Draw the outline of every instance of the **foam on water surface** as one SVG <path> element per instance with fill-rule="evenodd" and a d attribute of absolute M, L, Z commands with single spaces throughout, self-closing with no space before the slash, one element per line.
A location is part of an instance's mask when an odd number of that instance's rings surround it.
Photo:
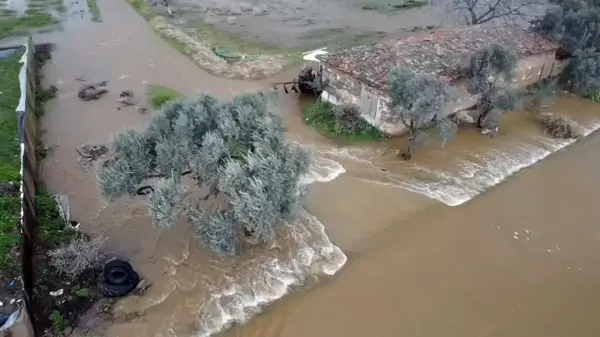
<path fill-rule="evenodd" d="M 224 286 L 213 291 L 209 300 L 205 302 L 198 315 L 201 330 L 198 337 L 208 337 L 236 323 L 241 324 L 261 311 L 262 307 L 286 295 L 294 285 L 300 284 L 311 274 L 317 273 L 333 275 L 347 262 L 347 256 L 329 240 L 321 223 L 312 215 L 304 211 L 300 220 L 302 226 L 294 226 L 293 240 L 299 245 L 285 258 L 270 257 L 249 274 L 241 278 L 227 277 Z M 358 179 L 373 183 L 397 187 L 435 199 L 450 206 L 457 206 L 466 202 L 520 170 L 533 164 L 574 142 L 576 140 L 559 140 L 542 137 L 537 137 L 534 144 L 525 143 L 514 146 L 509 150 L 492 149 L 483 154 L 473 154 L 470 159 L 461 159 L 455 163 L 456 170 L 449 172 L 416 165 L 411 167 L 435 178 L 424 181 L 408 175 L 401 175 L 388 172 L 380 172 L 379 179 Z M 308 147 L 317 155 L 310 171 L 302 180 L 303 185 L 332 181 L 347 170 L 342 165 L 330 157 L 376 166 L 371 162 L 375 157 L 372 150 L 355 148 L 334 148 L 313 145 Z M 583 131 L 586 136 L 600 128 L 600 121 Z"/>
<path fill-rule="evenodd" d="M 378 179 L 367 179 L 358 177 L 357 179 L 371 183 L 402 188 L 411 192 L 418 193 L 439 201 L 449 206 L 458 206 L 470 200 L 490 188 L 500 183 L 517 172 L 532 165 L 559 150 L 575 142 L 575 139 L 555 139 L 539 136 L 531 139 L 537 144 L 524 143 L 514 146 L 508 150 L 492 149 L 483 154 L 473 154 L 470 159 L 459 159 L 454 164 L 455 170 L 450 172 L 412 164 L 412 171 L 423 173 L 436 179 L 420 180 L 413 176 L 388 172 L 378 172 Z M 328 149 L 320 148 L 316 152 L 336 157 L 363 162 L 368 161 L 374 157 L 363 156 L 367 150 L 359 149 Z M 582 128 L 584 137 L 600 128 L 600 120 L 586 128 Z"/>
<path fill-rule="evenodd" d="M 197 336 L 202 337 L 208 337 L 236 323 L 240 324 L 245 322 L 254 315 L 260 312 L 263 306 L 280 298 L 289 292 L 292 286 L 300 284 L 311 274 L 320 274 L 333 275 L 346 263 L 347 257 L 341 250 L 330 241 L 325 232 L 324 226 L 314 216 L 303 210 L 299 226 L 293 226 L 294 230 L 292 236 L 297 247 L 284 258 L 270 257 L 241 279 L 230 277 L 226 277 L 225 285 L 213 291 L 209 300 L 204 303 L 198 315 L 201 330 Z M 311 169 L 301 181 L 303 185 L 333 180 L 346 171 L 342 165 L 333 160 L 321 157 L 316 157 Z"/>

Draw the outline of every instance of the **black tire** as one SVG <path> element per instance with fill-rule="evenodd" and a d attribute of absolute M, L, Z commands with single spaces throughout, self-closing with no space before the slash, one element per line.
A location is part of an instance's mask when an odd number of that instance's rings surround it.
<path fill-rule="evenodd" d="M 124 282 L 120 282 L 112 283 L 117 279 L 113 279 L 115 275 L 114 275 L 117 270 L 119 274 L 123 272 L 128 275 L 135 272 L 131 264 L 123 260 L 115 259 L 105 264 L 103 271 L 103 276 L 106 281 L 111 284 L 121 284 Z"/>
<path fill-rule="evenodd" d="M 122 285 L 127 283 L 131 276 L 132 271 L 126 268 L 119 266 L 117 266 L 112 268 L 104 270 L 104 276 L 106 284 L 117 285 Z"/>
<path fill-rule="evenodd" d="M 107 283 L 105 279 L 101 277 L 98 283 L 99 290 L 105 297 L 114 298 L 122 297 L 127 295 L 135 290 L 140 280 L 139 275 L 134 271 L 132 271 L 129 278 L 125 284 L 115 285 Z"/>

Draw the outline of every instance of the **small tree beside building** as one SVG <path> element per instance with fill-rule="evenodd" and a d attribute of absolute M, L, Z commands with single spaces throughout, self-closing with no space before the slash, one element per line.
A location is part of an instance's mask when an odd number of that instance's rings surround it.
<path fill-rule="evenodd" d="M 506 111 L 513 110 L 518 106 L 519 100 L 517 93 L 511 87 L 515 76 L 515 72 L 517 61 L 517 55 L 512 51 L 498 44 L 493 44 L 479 50 L 470 58 L 468 66 L 465 70 L 465 74 L 470 81 L 472 88 L 479 96 L 476 108 L 478 109 L 477 127 L 483 129 L 493 130 L 497 128 L 500 116 Z"/>
<path fill-rule="evenodd" d="M 445 142 L 453 137 L 457 128 L 456 124 L 447 119 L 443 111 L 446 105 L 452 101 L 454 96 L 450 87 L 438 78 L 432 75 L 419 75 L 409 70 L 402 68 L 393 68 L 389 76 L 389 89 L 391 102 L 389 118 L 390 122 L 396 122 L 401 121 L 407 129 L 409 136 L 406 150 L 402 155 L 403 159 L 410 160 L 414 149 L 426 145 L 428 140 L 428 134 L 426 130 L 432 128 L 440 139 Z"/>

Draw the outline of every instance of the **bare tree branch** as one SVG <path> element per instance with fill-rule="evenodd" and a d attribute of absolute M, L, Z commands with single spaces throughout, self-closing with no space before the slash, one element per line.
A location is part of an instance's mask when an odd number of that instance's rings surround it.
<path fill-rule="evenodd" d="M 536 7 L 541 5 L 545 2 L 542 0 L 452 0 L 450 7 L 450 11 L 455 15 L 466 25 L 473 25 L 482 24 L 494 21 L 499 21 L 510 22 L 516 24 L 529 22 L 534 16 L 536 11 Z"/>

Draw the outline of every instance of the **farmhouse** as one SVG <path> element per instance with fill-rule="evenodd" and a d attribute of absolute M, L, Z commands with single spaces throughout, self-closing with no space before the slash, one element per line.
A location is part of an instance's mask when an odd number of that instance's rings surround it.
<path fill-rule="evenodd" d="M 384 118 L 389 111 L 388 74 L 393 67 L 403 67 L 422 74 L 434 74 L 457 89 L 458 95 L 456 102 L 447 108 L 446 115 L 474 106 L 477 97 L 467 91 L 467 81 L 460 71 L 475 51 L 492 43 L 496 43 L 515 50 L 519 57 L 514 86 L 525 87 L 551 75 L 557 75 L 564 67 L 564 62 L 557 56 L 558 44 L 514 26 L 504 27 L 478 26 L 437 31 L 430 34 L 377 43 L 343 50 L 322 57 L 324 76 L 330 80 L 330 88 L 323 92 L 322 98 L 334 104 L 353 104 L 360 107 L 361 114 L 364 119 L 385 133 L 393 135 L 401 134 L 404 130 L 404 125 L 387 123 Z"/>

